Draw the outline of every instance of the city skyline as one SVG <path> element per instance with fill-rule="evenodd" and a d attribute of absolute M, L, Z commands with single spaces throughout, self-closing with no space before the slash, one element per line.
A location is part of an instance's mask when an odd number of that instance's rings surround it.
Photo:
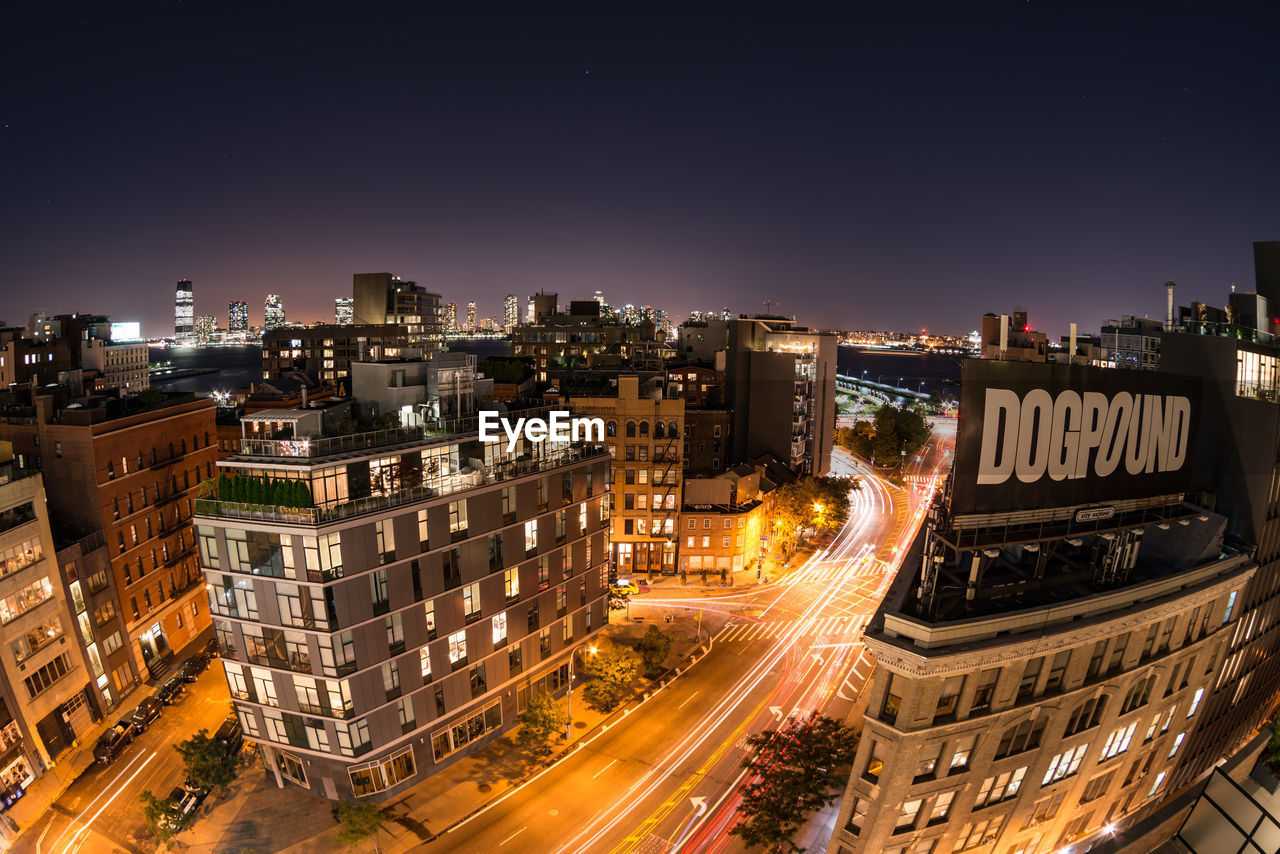
<path fill-rule="evenodd" d="M 973 327 L 968 305 L 1030 304 L 1039 329 L 1095 328 L 1108 316 L 1159 311 L 1160 284 L 1171 279 L 1199 293 L 1251 287 L 1247 244 L 1278 236 L 1270 205 L 1278 180 L 1266 142 L 1276 134 L 1260 58 L 1273 11 L 1254 6 L 1145 10 L 1023 5 L 867 11 L 845 18 L 802 10 L 715 15 L 593 11 L 559 20 L 520 11 L 426 13 L 389 7 L 379 18 L 319 5 L 302 17 L 266 9 L 245 26 L 244 8 L 180 6 L 160 13 L 33 7 L 18 12 L 13 25 L 28 35 L 4 60 L 25 73 L 0 129 L 11 162 L 23 164 L 3 205 L 6 242 L 0 276 L 11 288 L 3 315 L 10 324 L 36 310 L 78 311 L 105 289 L 120 303 L 96 308 L 163 329 L 162 289 L 187 276 L 214 307 L 280 292 L 294 317 L 321 319 L 358 270 L 391 270 L 452 301 L 500 307 L 503 294 L 547 291 L 666 306 L 674 318 L 707 303 L 750 313 L 771 299 L 804 322 L 848 328 L 928 328 L 957 334 Z M 70 119 L 95 128 L 96 144 L 86 147 L 75 134 L 51 140 L 40 129 Z M 177 45 L 184 60 L 157 79 L 147 45 Z M 360 40 L 382 45 L 369 62 L 351 65 L 342 46 Z M 390 141 L 363 128 L 388 121 L 400 130 Z M 162 141 L 184 127 L 182 147 Z"/>

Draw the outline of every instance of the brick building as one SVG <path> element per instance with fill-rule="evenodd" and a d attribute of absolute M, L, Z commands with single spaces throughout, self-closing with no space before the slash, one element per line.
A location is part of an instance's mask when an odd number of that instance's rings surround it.
<path fill-rule="evenodd" d="M 51 516 L 59 527 L 85 535 L 100 532 L 111 557 L 108 577 L 91 580 L 82 592 L 94 614 L 107 614 L 102 625 L 90 627 L 116 699 L 128 693 L 138 681 L 166 671 L 174 653 L 211 625 L 201 586 L 190 512 L 202 480 L 211 477 L 217 454 L 214 401 L 180 394 L 147 406 L 135 400 L 93 397 L 68 401 L 52 395 L 39 395 L 32 407 L 9 407 L 0 419 L 0 437 L 12 441 L 29 466 L 43 471 Z M 125 622 L 124 644 L 111 650 L 116 614 Z"/>
<path fill-rule="evenodd" d="M 642 390 L 637 376 L 619 376 L 616 397 L 573 397 L 569 408 L 579 415 L 599 417 L 606 422 L 606 442 L 612 455 L 612 511 L 610 538 L 617 572 L 659 572 L 670 574 L 677 572 L 678 532 L 676 528 L 682 500 L 683 464 L 684 400 L 663 398 L 660 381 L 646 384 Z"/>

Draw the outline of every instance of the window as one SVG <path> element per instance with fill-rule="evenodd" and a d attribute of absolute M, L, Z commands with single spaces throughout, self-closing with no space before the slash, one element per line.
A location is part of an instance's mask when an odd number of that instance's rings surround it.
<path fill-rule="evenodd" d="M 918 760 L 914 776 L 918 780 L 931 777 L 935 774 L 938 761 L 941 751 L 942 743 L 938 742 L 924 747 Z"/>
<path fill-rule="evenodd" d="M 1160 771 L 1156 777 L 1148 793 L 1148 797 L 1153 796 L 1160 787 L 1167 775 L 1167 771 Z"/>
<path fill-rule="evenodd" d="M 393 661 L 389 661 L 382 664 L 383 685 L 386 699 L 390 700 L 400 696 L 401 690 L 398 666 L 397 662 Z"/>
<path fill-rule="evenodd" d="M 45 664 L 29 676 L 25 678 L 24 682 L 29 698 L 33 699 L 46 690 L 72 670 L 71 660 L 68 653 L 63 653 Z"/>
<path fill-rule="evenodd" d="M 1238 591 L 1232 591 L 1229 595 L 1223 617 L 1222 621 L 1222 625 L 1226 625 L 1232 618 L 1235 604 L 1238 596 Z"/>
<path fill-rule="evenodd" d="M 874 741 L 872 747 L 867 766 L 863 773 L 864 778 L 877 783 L 884 767 L 884 755 L 885 749 L 879 741 Z"/>
<path fill-rule="evenodd" d="M 434 640 L 437 635 L 433 601 L 424 602 L 424 608 L 425 626 L 428 640 Z"/>
<path fill-rule="evenodd" d="M 971 710 L 971 714 L 989 711 L 1000 671 L 998 667 L 981 672 L 979 677 Z"/>
<path fill-rule="evenodd" d="M 388 616 L 385 621 L 386 632 L 390 655 L 395 655 L 404 651 L 405 645 L 402 614 L 398 612 Z"/>
<path fill-rule="evenodd" d="M 935 718 L 950 718 L 955 716 L 959 698 L 963 690 L 964 682 L 964 675 L 947 678 L 942 687 L 935 712 Z"/>
<path fill-rule="evenodd" d="M 349 775 L 353 792 L 358 798 L 388 789 L 414 776 L 416 769 L 411 746 L 405 748 L 381 761 L 349 768 Z"/>
<path fill-rule="evenodd" d="M 1003 735 L 996 751 L 996 758 L 998 759 L 1038 747 L 1046 724 L 1043 719 L 1038 721 L 1028 720 L 1006 730 Z"/>
<path fill-rule="evenodd" d="M 464 719 L 457 721 L 451 726 L 434 732 L 431 738 L 434 756 L 437 762 L 488 733 L 502 727 L 500 701 L 495 701 Z"/>
<path fill-rule="evenodd" d="M 1178 734 L 1175 738 L 1168 755 L 1168 758 L 1173 758 L 1177 753 L 1186 736 L 1185 732 Z"/>
<path fill-rule="evenodd" d="M 1007 771 L 996 776 L 985 778 L 975 801 L 975 808 L 997 803 L 1015 797 L 1026 774 L 1027 767 L 1023 766 L 1015 770 Z"/>
<path fill-rule="evenodd" d="M 472 698 L 476 698 L 484 694 L 487 689 L 487 684 L 484 661 L 470 667 L 469 676 Z"/>
<path fill-rule="evenodd" d="M 1152 689 L 1157 678 L 1153 675 L 1140 681 L 1131 687 L 1121 707 L 1119 714 L 1123 715 L 1146 704 Z"/>
<path fill-rule="evenodd" d="M 1122 635 L 1117 638 L 1113 647 L 1110 660 L 1107 669 L 1109 673 L 1117 671 L 1121 666 L 1124 657 L 1127 644 L 1128 635 Z"/>
<path fill-rule="evenodd" d="M 1089 745 L 1085 743 L 1054 756 L 1050 763 L 1042 781 L 1043 786 L 1074 774 L 1077 770 Z"/>
<path fill-rule="evenodd" d="M 880 719 L 891 723 L 896 722 L 901 704 L 901 696 L 896 692 L 899 690 L 896 684 L 899 680 L 896 674 L 890 672 L 886 688 L 886 692 L 879 715 Z"/>
<path fill-rule="evenodd" d="M 421 674 L 424 684 L 430 681 L 431 677 L 431 666 L 429 650 L 429 646 L 424 646 L 420 648 L 420 664 Z"/>
<path fill-rule="evenodd" d="M 1125 752 L 1128 748 L 1136 727 L 1136 722 L 1132 722 L 1126 726 L 1122 726 L 1111 732 L 1104 744 L 1099 761 L 1104 761 Z"/>
<path fill-rule="evenodd" d="M 458 669 L 466 664 L 467 654 L 466 639 L 465 630 L 451 634 L 448 640 L 449 658 L 454 670 Z"/>
<path fill-rule="evenodd" d="M 895 825 L 894 834 L 914 827 L 922 802 L 920 799 L 915 799 L 906 802 L 903 804 Z"/>
<path fill-rule="evenodd" d="M 464 588 L 462 593 L 463 603 L 464 619 L 468 624 L 477 620 L 481 617 L 480 588 L 479 583 L 474 583 Z"/>
<path fill-rule="evenodd" d="M 498 647 L 506 643 L 507 637 L 507 622 L 505 612 L 495 614 L 492 620 L 492 637 L 494 646 Z"/>
<path fill-rule="evenodd" d="M 515 601 L 519 596 L 519 576 L 517 568 L 511 568 L 504 571 L 504 584 L 505 596 L 508 602 Z"/>
<path fill-rule="evenodd" d="M 870 805 L 869 800 L 859 797 L 855 797 L 849 818 L 846 827 L 852 835 L 859 835 L 866 818 Z"/>
<path fill-rule="evenodd" d="M 1004 820 L 1004 816 L 993 816 L 992 818 L 974 823 L 966 823 L 962 829 L 955 844 L 954 851 L 961 851 L 976 847 L 987 842 L 995 840 L 998 836 Z"/>
<path fill-rule="evenodd" d="M 375 527 L 377 550 L 380 562 L 385 564 L 394 561 L 395 553 L 394 533 L 392 519 L 376 521 Z"/>
<path fill-rule="evenodd" d="M 1017 697 L 1019 701 L 1030 698 L 1034 692 L 1044 661 L 1042 657 L 1027 662 L 1019 685 Z"/>
<path fill-rule="evenodd" d="M 451 534 L 455 540 L 465 538 L 467 533 L 468 523 L 466 500 L 464 499 L 448 503 Z"/>
<path fill-rule="evenodd" d="M 947 791 L 939 794 L 934 801 L 928 819 L 929 824 L 945 821 L 955 794 L 955 791 Z"/>
<path fill-rule="evenodd" d="M 387 572 L 385 568 L 374 570 L 369 576 L 370 593 L 374 614 L 385 614 L 390 608 Z"/>
<path fill-rule="evenodd" d="M 1098 725 L 1104 711 L 1106 699 L 1105 697 L 1096 697 L 1085 701 L 1076 707 L 1068 721 L 1064 734 L 1072 735 Z"/>
<path fill-rule="evenodd" d="M 1032 811 L 1027 827 L 1053 819 L 1063 803 L 1065 797 L 1065 793 L 1058 793 L 1052 797 L 1037 802 Z"/>
<path fill-rule="evenodd" d="M 1202 688 L 1196 690 L 1194 696 L 1187 714 L 1187 719 L 1195 715 L 1205 690 Z"/>
<path fill-rule="evenodd" d="M 418 537 L 420 544 L 421 550 L 425 551 L 429 550 L 429 531 L 427 510 L 422 509 L 417 512 Z"/>
<path fill-rule="evenodd" d="M 1070 651 L 1064 651 L 1056 654 L 1053 659 L 1051 665 L 1048 680 L 1045 688 L 1046 692 L 1055 692 L 1061 690 L 1063 686 L 1063 681 L 1070 656 Z"/>
<path fill-rule="evenodd" d="M 952 757 L 949 764 L 949 773 L 967 770 L 969 765 L 970 758 L 976 742 L 976 736 L 963 736 L 957 740 L 954 747 Z"/>

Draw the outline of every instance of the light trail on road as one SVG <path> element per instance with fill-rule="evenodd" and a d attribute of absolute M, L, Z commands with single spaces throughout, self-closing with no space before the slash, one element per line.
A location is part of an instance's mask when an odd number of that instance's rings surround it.
<path fill-rule="evenodd" d="M 860 502 L 856 491 L 852 500 L 863 512 L 852 512 L 836 536 L 835 546 L 817 553 L 778 586 L 787 590 L 802 584 L 824 583 L 821 591 L 763 657 L 726 694 L 719 703 L 624 792 L 620 793 L 612 806 L 596 814 L 578 834 L 561 846 L 560 851 L 598 850 L 607 835 L 619 829 L 637 805 L 654 796 L 671 773 L 694 754 L 716 742 L 715 732 L 732 720 L 741 721 L 694 774 L 631 834 L 612 850 L 618 852 L 634 850 L 643 839 L 682 802 L 693 786 L 700 782 L 765 710 L 782 698 L 793 711 L 814 704 L 813 688 L 804 688 L 806 676 L 817 667 L 833 668 L 834 675 L 822 683 L 829 692 L 837 689 L 852 656 L 852 647 L 820 662 L 801 650 L 801 639 L 817 626 L 825 608 L 846 592 L 846 587 L 860 578 L 849 570 L 859 566 L 874 553 L 874 545 L 861 541 L 878 515 L 870 511 L 871 496 Z M 743 716 L 741 706 L 779 664 L 784 666 L 781 684 Z M 892 500 L 873 475 L 864 477 L 864 484 L 871 483 L 879 505 Z M 695 817 L 691 830 L 705 822 L 705 815 Z"/>
<path fill-rule="evenodd" d="M 654 795 L 670 774 L 706 743 L 724 723 L 740 714 L 739 708 L 768 675 L 790 652 L 803 633 L 803 621 L 799 621 L 728 691 L 725 697 L 670 750 L 660 758 L 609 807 L 599 813 L 576 835 L 558 849 L 562 851 L 597 850 L 605 835 L 619 828 L 636 804 Z M 857 548 L 855 544 L 871 522 L 870 517 L 855 521 L 852 514 L 837 536 L 845 538 L 839 553 L 855 552 L 855 556 L 871 549 L 869 543 Z M 825 551 L 815 555 L 794 574 L 797 583 L 806 580 L 819 580 L 833 571 L 817 565 L 829 554 Z M 717 760 L 768 703 L 768 696 L 744 719 L 704 767 L 709 770 L 711 760 Z M 658 813 L 644 823 L 650 827 L 663 818 L 681 801 L 690 784 L 688 780 L 676 794 L 668 798 Z M 815 599 L 805 611 L 811 620 L 838 593 L 841 585 L 833 584 L 828 587 L 825 595 Z M 627 837 L 614 851 L 632 850 L 647 830 Z M 852 559 L 846 558 L 840 562 L 847 563 Z"/>

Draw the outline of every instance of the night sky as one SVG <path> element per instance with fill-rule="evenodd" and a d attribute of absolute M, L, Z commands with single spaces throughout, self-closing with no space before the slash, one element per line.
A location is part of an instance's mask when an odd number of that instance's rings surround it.
<path fill-rule="evenodd" d="M 99 312 L 143 321 L 144 334 L 171 334 L 173 283 L 184 275 L 195 281 L 198 314 L 225 316 L 228 298 L 248 300 L 251 323 L 261 323 L 263 294 L 278 290 L 292 320 L 332 320 L 332 297 L 350 294 L 352 272 L 391 270 L 461 304 L 476 298 L 482 315 L 500 314 L 502 294 L 557 290 L 563 300 L 602 290 L 610 303 L 656 304 L 678 320 L 695 307 L 760 312 L 766 299 L 812 326 L 967 332 L 984 311 L 1029 306 L 1032 324 L 1057 337 L 1073 319 L 1086 331 L 1121 313 L 1162 315 L 1166 279 L 1180 282 L 1179 299 L 1223 303 L 1230 283 L 1253 289 L 1251 241 L 1280 238 L 1280 109 L 1277 105 L 1277 4 L 1054 2 L 710 5 L 635 3 L 243 4 L 207 1 L 177 3 L 6 3 L 0 11 L 0 319 L 18 325 L 34 309 Z"/>

